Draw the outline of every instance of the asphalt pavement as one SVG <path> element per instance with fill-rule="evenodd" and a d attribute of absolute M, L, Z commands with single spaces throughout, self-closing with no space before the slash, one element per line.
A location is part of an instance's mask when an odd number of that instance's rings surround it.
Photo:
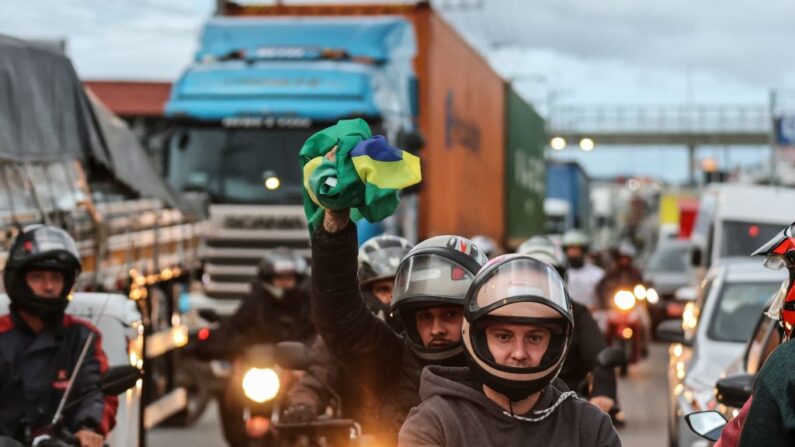
<path fill-rule="evenodd" d="M 623 445 L 627 447 L 667 447 L 666 413 L 667 399 L 666 369 L 667 365 L 667 345 L 656 344 L 651 347 L 649 357 L 640 363 L 631 366 L 627 377 L 619 379 L 619 399 L 626 416 L 627 424 L 619 432 Z M 148 439 L 148 447 L 175 447 L 179 446 L 208 447 L 225 447 L 218 417 L 217 408 L 214 403 L 209 406 L 201 419 L 193 427 L 185 428 L 161 427 L 149 432 Z"/>

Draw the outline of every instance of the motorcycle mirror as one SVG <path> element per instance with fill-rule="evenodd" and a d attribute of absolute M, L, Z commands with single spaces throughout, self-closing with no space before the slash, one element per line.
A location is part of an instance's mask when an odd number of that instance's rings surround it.
<path fill-rule="evenodd" d="M 276 346 L 275 359 L 277 364 L 283 368 L 290 370 L 306 370 L 311 364 L 311 357 L 309 349 L 303 343 L 292 341 L 279 342 Z"/>
<path fill-rule="evenodd" d="M 214 309 L 204 308 L 198 310 L 198 315 L 205 320 L 211 323 L 220 321 L 221 317 Z"/>
<path fill-rule="evenodd" d="M 115 396 L 120 394 L 133 387 L 142 376 L 142 371 L 132 365 L 120 365 L 111 367 L 101 378 L 99 387 L 103 394 L 110 396 Z"/>
<path fill-rule="evenodd" d="M 665 342 L 672 343 L 680 343 L 687 346 L 691 346 L 691 341 L 685 337 L 684 331 L 682 327 L 682 321 L 677 319 L 672 319 L 661 322 L 656 329 L 657 338 Z"/>
<path fill-rule="evenodd" d="M 692 413 L 684 416 L 691 430 L 699 436 L 712 442 L 716 442 L 720 437 L 727 421 L 721 413 L 714 411 L 705 411 Z"/>
<path fill-rule="evenodd" d="M 607 347 L 600 352 L 597 357 L 597 362 L 602 366 L 609 368 L 621 367 L 627 363 L 627 359 L 624 350 L 616 346 L 611 347 Z"/>
<path fill-rule="evenodd" d="M 741 408 L 750 397 L 752 393 L 755 376 L 745 373 L 740 373 L 720 379 L 716 384 L 716 397 L 719 403 L 730 407 Z"/>

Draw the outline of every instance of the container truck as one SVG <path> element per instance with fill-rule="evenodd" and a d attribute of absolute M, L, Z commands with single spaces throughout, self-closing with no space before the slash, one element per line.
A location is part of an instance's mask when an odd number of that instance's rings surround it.
<path fill-rule="evenodd" d="M 521 238 L 537 234 L 543 223 L 543 198 L 532 198 L 539 193 L 543 194 L 544 166 L 539 163 L 546 140 L 543 119 L 505 83 L 481 56 L 425 1 L 408 4 L 352 4 L 256 5 L 249 1 L 245 5 L 219 0 L 219 14 L 229 17 L 316 18 L 357 18 L 362 22 L 384 17 L 403 18 L 410 23 L 416 45 L 409 100 L 414 124 L 425 143 L 422 150 L 423 176 L 417 211 L 416 233 L 420 237 L 453 233 L 465 235 L 484 234 L 510 246 Z M 524 163 L 526 169 L 516 168 L 515 162 Z"/>
<path fill-rule="evenodd" d="M 156 172 L 136 138 L 122 122 L 86 93 L 68 58 L 58 51 L 0 34 L 0 74 L 0 90 L 4 92 L 0 97 L 0 223 L 0 269 L 5 263 L 11 243 L 18 232 L 28 224 L 45 223 L 61 226 L 75 238 L 82 260 L 82 271 L 76 283 L 76 291 L 124 293 L 142 317 L 132 323 L 138 335 L 121 348 L 129 354 L 130 363 L 144 370 L 143 390 L 146 406 L 142 406 L 139 429 L 151 427 L 186 408 L 186 392 L 176 383 L 175 350 L 187 341 L 185 327 L 181 323 L 178 300 L 186 288 L 198 245 L 199 224 L 190 218 L 180 199 Z"/>
<path fill-rule="evenodd" d="M 570 229 L 578 229 L 588 233 L 590 229 L 591 219 L 590 180 L 586 172 L 577 162 L 569 161 L 548 161 L 546 165 L 546 192 L 545 209 L 547 216 L 547 232 L 551 234 L 561 234 Z"/>

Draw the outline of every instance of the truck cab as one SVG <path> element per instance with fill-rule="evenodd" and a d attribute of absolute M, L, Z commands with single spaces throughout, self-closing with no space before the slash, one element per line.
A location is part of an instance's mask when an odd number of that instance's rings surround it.
<path fill-rule="evenodd" d="M 701 197 L 698 212 L 691 237 L 694 247 L 691 261 L 694 266 L 708 268 L 728 258 L 735 257 L 747 257 L 757 248 L 793 221 L 793 214 L 788 205 L 795 202 L 795 191 L 787 188 L 746 184 L 713 184 L 706 189 Z"/>
<path fill-rule="evenodd" d="M 208 205 L 209 224 L 202 248 L 204 294 L 211 298 L 239 299 L 249 292 L 258 261 L 268 248 L 287 246 L 308 251 L 309 234 L 302 204 L 302 178 L 297 155 L 304 142 L 313 134 L 341 119 L 362 118 L 369 123 L 374 134 L 382 134 L 394 142 L 413 133 L 412 105 L 416 91 L 412 65 L 416 47 L 412 25 L 400 17 L 348 18 L 313 18 L 284 16 L 259 18 L 214 18 L 205 25 L 193 63 L 187 68 L 173 88 L 165 113 L 175 124 L 167 153 L 167 178 L 176 189 L 198 196 Z M 225 306 L 220 312 L 227 313 L 235 306 Z"/>

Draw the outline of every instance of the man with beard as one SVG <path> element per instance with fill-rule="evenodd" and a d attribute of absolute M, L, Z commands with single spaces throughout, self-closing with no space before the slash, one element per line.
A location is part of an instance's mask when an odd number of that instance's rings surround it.
<path fill-rule="evenodd" d="M 386 323 L 370 313 L 363 299 L 357 281 L 357 228 L 350 222 L 348 210 L 327 211 L 323 223 L 312 235 L 312 316 L 319 333 L 346 370 L 374 397 L 376 409 L 375 416 L 384 439 L 395 443 L 397 433 L 409 410 L 420 402 L 418 389 L 422 367 L 429 364 L 464 365 L 461 342 L 462 303 L 467 289 L 477 271 L 486 261 L 486 257 L 470 240 L 456 236 L 437 236 L 420 243 L 409 252 L 397 269 L 391 311 L 405 326 L 405 336 L 399 335 Z"/>

